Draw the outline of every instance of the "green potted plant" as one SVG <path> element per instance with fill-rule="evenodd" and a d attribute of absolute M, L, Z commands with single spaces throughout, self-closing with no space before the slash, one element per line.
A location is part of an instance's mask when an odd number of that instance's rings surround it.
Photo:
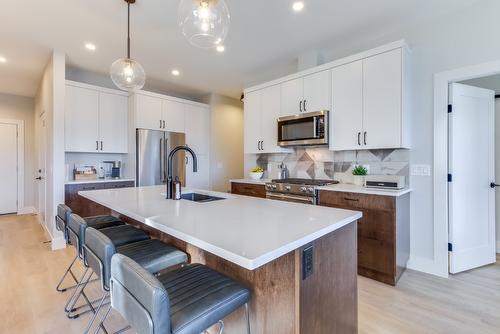
<path fill-rule="evenodd" d="M 353 184 L 357 185 L 358 186 L 364 186 L 365 178 L 365 177 L 367 174 L 367 170 L 364 166 L 360 165 L 355 165 L 352 171 L 353 177 Z"/>

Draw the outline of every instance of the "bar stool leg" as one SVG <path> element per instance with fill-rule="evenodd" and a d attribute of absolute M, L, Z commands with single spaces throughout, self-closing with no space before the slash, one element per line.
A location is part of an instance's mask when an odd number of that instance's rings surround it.
<path fill-rule="evenodd" d="M 249 307 L 248 303 L 245 303 L 245 312 L 247 327 L 247 334 L 251 334 L 250 321 Z"/>
<path fill-rule="evenodd" d="M 64 292 L 68 290 L 76 288 L 78 281 L 75 275 L 72 270 L 72 268 L 78 258 L 78 255 L 75 255 L 75 257 L 63 275 L 55 289 L 59 292 Z M 72 274 L 71 275 L 76 284 L 72 286 L 65 288 L 61 288 L 61 286 L 68 274 Z"/>
<path fill-rule="evenodd" d="M 89 268 L 85 268 L 85 269 L 80 279 L 77 284 L 75 289 L 68 300 L 66 304 L 64 309 L 66 313 L 70 312 L 72 310 L 72 306 L 71 309 L 69 306 L 77 294 L 80 288 L 85 280 L 85 278 L 89 270 Z"/>
<path fill-rule="evenodd" d="M 107 292 L 105 293 L 104 293 L 99 304 L 97 308 L 95 309 L 94 314 L 88 324 L 84 332 L 84 334 L 88 334 L 100 311 L 106 299 L 109 295 L 109 293 Z M 104 331 L 105 329 L 103 324 L 104 320 L 102 320 L 99 325 L 99 327 L 102 327 Z M 105 313 L 107 314 L 109 311 Z"/>

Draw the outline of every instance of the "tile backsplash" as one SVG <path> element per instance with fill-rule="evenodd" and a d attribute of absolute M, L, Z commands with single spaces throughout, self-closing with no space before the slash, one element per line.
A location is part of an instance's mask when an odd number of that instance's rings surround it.
<path fill-rule="evenodd" d="M 360 164 L 368 168 L 369 174 L 399 175 L 406 176 L 407 180 L 409 179 L 409 171 L 410 151 L 406 149 L 386 149 L 355 151 L 345 151 L 335 152 L 331 151 L 327 148 L 296 148 L 290 153 L 266 154 L 253 154 L 245 155 L 245 168 L 246 172 L 256 166 L 262 167 L 265 171 L 264 178 L 277 178 L 280 171 L 277 165 L 284 163 L 289 170 L 291 177 L 314 179 L 334 179 L 344 182 L 350 182 L 352 178 L 351 170 L 354 165 Z"/>

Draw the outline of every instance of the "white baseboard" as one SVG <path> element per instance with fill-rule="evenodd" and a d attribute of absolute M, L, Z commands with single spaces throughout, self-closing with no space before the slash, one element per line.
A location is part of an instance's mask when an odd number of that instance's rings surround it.
<path fill-rule="evenodd" d="M 29 207 L 25 207 L 18 209 L 18 215 L 35 214 L 37 213 L 36 208 L 32 206 L 27 206 Z"/>
<path fill-rule="evenodd" d="M 51 243 L 51 248 L 54 252 L 54 250 L 64 249 L 66 246 L 66 242 L 64 236 L 59 236 L 61 237 L 52 238 Z"/>
<path fill-rule="evenodd" d="M 436 261 L 426 258 L 415 256 L 410 256 L 407 266 L 408 269 L 410 269 L 445 278 L 449 278 L 449 272 L 443 272 L 439 269 L 440 267 L 436 262 Z"/>

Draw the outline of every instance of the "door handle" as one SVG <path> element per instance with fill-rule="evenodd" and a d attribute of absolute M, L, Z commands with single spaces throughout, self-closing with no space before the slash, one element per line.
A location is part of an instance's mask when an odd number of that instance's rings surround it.
<path fill-rule="evenodd" d="M 367 133 L 365 130 L 364 135 L 364 139 L 363 142 L 364 140 L 364 145 L 367 145 Z"/>
<path fill-rule="evenodd" d="M 101 148 L 100 148 L 102 152 L 103 148 L 103 141 L 101 141 L 101 146 L 100 144 Z"/>
<path fill-rule="evenodd" d="M 261 141 L 261 150 L 264 150 L 263 143 L 263 141 Z"/>
<path fill-rule="evenodd" d="M 188 157 L 186 155 L 185 160 L 186 165 L 188 165 L 189 161 Z"/>
<path fill-rule="evenodd" d="M 303 101 L 301 100 L 299 104 L 299 107 L 301 113 L 302 111 L 302 105 Z"/>
<path fill-rule="evenodd" d="M 159 127 L 161 130 L 162 126 L 162 120 L 159 120 L 159 125 L 160 123 Z"/>
<path fill-rule="evenodd" d="M 100 150 L 99 149 L 99 141 L 96 141 L 96 151 Z"/>
<path fill-rule="evenodd" d="M 500 185 L 497 184 L 493 182 L 491 182 L 490 185 L 490 187 L 494 189 L 494 188 L 499 187 L 500 187 Z"/>
<path fill-rule="evenodd" d="M 303 103 L 304 112 L 307 111 L 306 104 L 307 100 L 304 100 Z"/>
<path fill-rule="evenodd" d="M 166 128 L 166 124 L 164 119 L 163 121 L 163 126 L 164 130 Z"/>
<path fill-rule="evenodd" d="M 361 141 L 360 136 L 361 138 L 361 132 L 358 132 L 357 138 L 358 146 L 361 146 Z"/>

